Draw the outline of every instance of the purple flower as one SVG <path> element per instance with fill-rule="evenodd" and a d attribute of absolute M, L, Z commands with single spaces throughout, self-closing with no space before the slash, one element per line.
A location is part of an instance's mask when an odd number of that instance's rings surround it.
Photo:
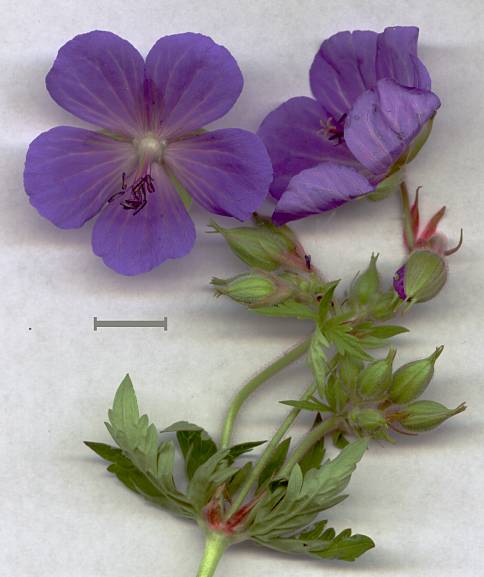
<path fill-rule="evenodd" d="M 352 199 L 372 192 L 409 150 L 410 145 L 435 113 L 440 104 L 438 97 L 430 91 L 430 76 L 417 55 L 418 28 L 413 27 L 392 27 L 379 34 L 369 31 L 341 32 L 324 41 L 316 55 L 310 70 L 310 86 L 315 98 L 303 97 L 292 98 L 270 113 L 261 124 L 259 134 L 269 150 L 275 173 L 270 193 L 278 200 L 273 219 L 278 224 L 332 209 Z"/>
<path fill-rule="evenodd" d="M 99 213 L 92 235 L 93 250 L 110 267 L 122 274 L 133 275 L 149 271 L 167 259 L 182 257 L 191 250 L 195 237 L 194 225 L 186 209 L 190 196 L 210 212 L 246 220 L 260 204 L 267 193 L 272 176 L 271 163 L 264 146 L 256 135 L 241 129 L 225 129 L 206 132 L 199 129 L 229 112 L 242 91 L 243 79 L 236 61 L 226 49 L 205 36 L 191 33 L 166 36 L 156 42 L 145 60 L 131 44 L 110 32 L 94 31 L 76 37 L 61 48 L 46 81 L 48 91 L 58 104 L 79 118 L 102 128 L 99 132 L 62 125 L 40 135 L 31 143 L 27 155 L 24 176 L 25 188 L 34 207 L 45 217 L 61 228 L 77 228 Z"/>

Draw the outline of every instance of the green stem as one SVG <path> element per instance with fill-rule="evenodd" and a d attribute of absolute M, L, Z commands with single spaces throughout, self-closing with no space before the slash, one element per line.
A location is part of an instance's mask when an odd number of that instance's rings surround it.
<path fill-rule="evenodd" d="M 226 536 L 220 533 L 213 532 L 209 532 L 206 538 L 204 554 L 199 566 L 197 577 L 212 577 L 225 550 L 229 545 L 230 543 Z"/>
<path fill-rule="evenodd" d="M 339 418 L 334 416 L 320 423 L 308 433 L 292 453 L 279 473 L 280 476 L 288 476 L 295 465 L 302 459 L 309 449 L 323 437 L 338 425 Z"/>
<path fill-rule="evenodd" d="M 251 394 L 257 390 L 259 386 L 280 371 L 291 364 L 299 358 L 308 350 L 310 343 L 310 338 L 297 346 L 291 349 L 254 377 L 240 390 L 232 402 L 227 413 L 224 424 L 221 442 L 221 448 L 227 448 L 230 444 L 231 438 L 235 420 L 243 404 Z"/>
<path fill-rule="evenodd" d="M 251 490 L 252 486 L 258 479 L 262 471 L 272 456 L 277 447 L 299 414 L 302 409 L 293 408 L 276 432 L 252 470 L 246 481 L 242 486 L 227 513 L 226 518 L 230 518 L 240 507 Z M 314 393 L 317 388 L 317 383 L 313 382 L 306 390 L 299 400 L 307 400 Z"/>
<path fill-rule="evenodd" d="M 411 213 L 409 201 L 409 195 L 407 187 L 404 181 L 400 185 L 401 196 L 403 215 L 403 224 L 404 234 L 408 245 L 410 249 L 412 249 L 415 241 L 411 222 Z"/>

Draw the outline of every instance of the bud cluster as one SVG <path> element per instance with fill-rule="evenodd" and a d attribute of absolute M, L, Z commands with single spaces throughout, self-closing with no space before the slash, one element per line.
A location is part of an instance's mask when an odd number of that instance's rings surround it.
<path fill-rule="evenodd" d="M 405 434 L 410 434 L 433 429 L 449 418 L 465 410 L 466 405 L 462 404 L 452 410 L 435 401 L 417 400 L 425 392 L 433 377 L 435 364 L 444 349 L 439 346 L 433 353 L 424 358 L 410 362 L 394 370 L 393 365 L 396 354 L 395 348 L 390 348 L 385 358 L 365 363 L 361 360 L 337 354 L 325 383 L 319 388 L 320 398 L 314 397 L 312 409 L 323 412 L 330 412 L 339 417 L 338 439 L 343 434 L 351 434 L 393 441 L 389 434 L 390 430 Z"/>

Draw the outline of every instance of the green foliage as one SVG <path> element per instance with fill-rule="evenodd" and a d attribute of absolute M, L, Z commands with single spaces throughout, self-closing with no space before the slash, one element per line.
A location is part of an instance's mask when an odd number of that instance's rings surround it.
<path fill-rule="evenodd" d="M 290 438 L 287 438 L 278 445 L 271 458 L 266 465 L 262 471 L 259 477 L 258 482 L 259 487 L 264 485 L 267 481 L 271 480 L 274 476 L 280 469 L 284 463 L 288 452 L 291 440 Z"/>
<path fill-rule="evenodd" d="M 292 469 L 286 486 L 279 485 L 271 492 L 267 493 L 258 506 L 255 517 L 249 530 L 252 537 L 262 541 L 281 538 L 296 531 L 300 531 L 315 519 L 318 513 L 336 504 L 345 498 L 341 493 L 347 485 L 356 466 L 366 450 L 367 440 L 359 440 L 346 447 L 334 460 L 325 462 L 320 468 L 311 468 L 305 475 L 298 464 Z"/>
<path fill-rule="evenodd" d="M 293 554 L 302 554 L 322 559 L 335 559 L 347 561 L 353 561 L 367 551 L 375 546 L 374 542 L 367 536 L 358 534 L 352 535 L 351 530 L 346 529 L 337 535 L 332 528 L 325 530 L 327 520 L 323 520 L 316 523 L 306 531 L 288 537 L 270 538 L 256 538 L 255 540 L 262 545 L 278 551 Z"/>
<path fill-rule="evenodd" d="M 196 425 L 184 421 L 175 423 L 162 432 L 175 432 L 180 449 L 184 457 L 187 477 L 190 480 L 198 468 L 217 452 L 217 446 L 206 431 Z"/>

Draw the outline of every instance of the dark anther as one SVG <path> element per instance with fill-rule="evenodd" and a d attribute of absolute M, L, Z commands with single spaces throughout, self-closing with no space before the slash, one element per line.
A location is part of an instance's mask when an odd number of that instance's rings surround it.
<path fill-rule="evenodd" d="M 139 178 L 131 187 L 131 198 L 128 198 L 121 202 L 121 206 L 126 210 L 133 210 L 133 216 L 139 213 L 147 204 L 147 192 L 151 193 L 155 191 L 154 183 L 151 175 L 147 174 L 144 176 Z"/>
<path fill-rule="evenodd" d="M 121 191 L 117 192 L 110 197 L 107 202 L 110 203 L 117 197 L 124 194 L 127 188 L 126 178 L 126 174 L 124 171 L 122 174 L 122 184 Z"/>
<path fill-rule="evenodd" d="M 311 256 L 309 255 L 304 255 L 306 267 L 309 270 L 311 270 Z"/>
<path fill-rule="evenodd" d="M 337 140 L 337 144 L 341 144 L 344 140 L 344 124 L 347 114 L 345 113 L 337 121 L 332 117 L 330 117 L 324 121 L 321 121 L 321 132 L 326 139 L 330 141 L 334 141 Z"/>

